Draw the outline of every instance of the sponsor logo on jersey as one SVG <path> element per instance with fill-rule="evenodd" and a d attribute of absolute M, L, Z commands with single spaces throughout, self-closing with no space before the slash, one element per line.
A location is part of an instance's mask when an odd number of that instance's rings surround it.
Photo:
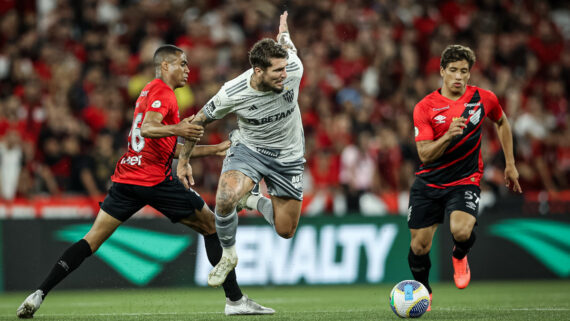
<path fill-rule="evenodd" d="M 161 106 L 161 101 L 159 100 L 155 100 L 151 105 L 151 107 L 156 108 L 162 107 Z"/>
<path fill-rule="evenodd" d="M 257 110 L 258 108 L 254 105 L 253 105 L 247 109 L 250 111 Z"/>
<path fill-rule="evenodd" d="M 121 159 L 120 164 L 135 165 L 141 166 L 142 156 L 143 155 L 137 155 L 139 156 L 134 156 L 124 157 Z"/>
<path fill-rule="evenodd" d="M 476 102 L 478 103 L 465 103 L 464 105 L 466 108 L 470 108 L 478 106 L 480 106 L 481 102 Z"/>
<path fill-rule="evenodd" d="M 434 119 L 436 124 L 444 124 L 446 119 L 446 116 L 442 115 L 437 115 Z"/>
<path fill-rule="evenodd" d="M 437 108 L 433 108 L 433 111 L 439 111 L 446 110 L 450 108 L 450 106 L 444 106 L 446 107 Z"/>
<path fill-rule="evenodd" d="M 295 109 L 295 107 L 293 107 L 285 112 L 281 112 L 270 116 L 264 117 L 260 119 L 252 119 L 244 118 L 245 121 L 250 124 L 256 125 L 260 125 L 280 120 L 290 116 L 293 112 Z"/>
<path fill-rule="evenodd" d="M 291 103 L 293 100 L 294 96 L 294 92 L 293 90 L 289 90 L 287 91 L 283 94 L 283 98 L 288 102 Z"/>
<path fill-rule="evenodd" d="M 211 101 L 204 106 L 205 113 L 209 115 L 213 115 L 214 112 L 216 108 L 214 101 Z"/>

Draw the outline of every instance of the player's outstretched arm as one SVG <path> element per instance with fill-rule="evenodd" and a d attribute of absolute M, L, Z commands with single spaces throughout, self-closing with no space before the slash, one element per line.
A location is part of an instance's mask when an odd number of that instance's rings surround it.
<path fill-rule="evenodd" d="M 225 156 L 227 149 L 229 149 L 231 143 L 228 139 L 218 144 L 212 145 L 196 145 L 191 155 L 191 158 L 194 158 L 208 156 Z M 179 157 L 180 152 L 184 145 L 182 144 L 178 144 L 175 154 L 175 158 Z"/>
<path fill-rule="evenodd" d="M 186 188 L 190 188 L 191 185 L 194 185 L 194 181 L 192 175 L 192 169 L 189 163 L 189 160 L 196 145 L 197 141 L 193 140 L 186 140 L 186 141 L 180 152 L 179 157 L 179 161 L 177 167 L 177 175 L 180 180 Z M 190 123 L 204 127 L 208 124 L 213 121 L 207 117 L 202 108 L 195 116 Z"/>
<path fill-rule="evenodd" d="M 278 43 L 286 49 L 292 50 L 296 53 L 296 49 L 290 37 L 287 21 L 288 13 L 289 12 L 285 11 L 280 15 L 279 32 L 276 39 Z"/>
<path fill-rule="evenodd" d="M 498 137 L 502 147 L 505 158 L 505 166 L 504 177 L 507 188 L 511 189 L 515 192 L 522 193 L 522 189 L 520 185 L 518 180 L 519 176 L 518 170 L 516 169 L 514 157 L 512 131 L 508 120 L 504 114 L 495 124 L 498 133 Z"/>
<path fill-rule="evenodd" d="M 174 125 L 162 125 L 163 115 L 157 112 L 148 111 L 146 114 L 141 127 L 141 135 L 146 138 L 160 138 L 172 136 L 179 136 L 189 140 L 197 141 L 203 136 L 204 129 L 201 125 L 192 123 L 194 116 L 189 117 Z"/>

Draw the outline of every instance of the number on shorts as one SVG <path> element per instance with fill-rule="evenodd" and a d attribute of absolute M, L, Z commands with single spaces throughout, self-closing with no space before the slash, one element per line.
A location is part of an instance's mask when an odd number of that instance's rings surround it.
<path fill-rule="evenodd" d="M 475 203 L 479 203 L 480 198 L 473 192 L 471 191 L 465 191 L 465 199 L 468 200 L 474 200 Z"/>
<path fill-rule="evenodd" d="M 133 121 L 130 133 L 130 144 L 129 142 L 130 148 L 132 148 L 137 153 L 141 151 L 144 147 L 145 146 L 145 142 L 144 137 L 141 136 L 141 130 L 139 126 L 142 121 L 143 115 L 143 113 L 138 113 L 135 117 Z"/>

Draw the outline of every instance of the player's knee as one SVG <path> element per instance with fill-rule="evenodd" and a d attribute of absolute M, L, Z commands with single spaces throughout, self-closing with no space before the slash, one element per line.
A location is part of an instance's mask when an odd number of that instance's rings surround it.
<path fill-rule="evenodd" d="M 285 239 L 289 239 L 293 237 L 296 231 L 297 226 L 296 225 L 290 226 L 277 226 L 276 224 L 275 229 L 279 236 Z"/>
<path fill-rule="evenodd" d="M 231 214 L 236 206 L 238 201 L 237 194 L 233 191 L 225 191 L 227 192 L 218 193 L 216 196 L 216 205 L 215 210 L 217 214 L 225 216 Z"/>
<path fill-rule="evenodd" d="M 294 236 L 295 232 L 295 230 L 289 230 L 287 231 L 277 231 L 278 235 L 283 238 L 286 239 L 290 239 Z"/>
<path fill-rule="evenodd" d="M 463 227 L 458 227 L 451 231 L 453 237 L 456 241 L 461 242 L 467 241 L 470 237 L 472 230 L 470 227 L 462 226 Z"/>
<path fill-rule="evenodd" d="M 98 249 L 100 247 L 102 243 L 98 242 L 96 242 L 93 240 L 86 238 L 83 239 L 88 243 L 93 255 Z"/>
<path fill-rule="evenodd" d="M 416 255 L 426 255 L 424 254 L 430 253 L 429 252 L 431 248 L 431 240 L 412 240 L 411 245 L 412 252 Z"/>

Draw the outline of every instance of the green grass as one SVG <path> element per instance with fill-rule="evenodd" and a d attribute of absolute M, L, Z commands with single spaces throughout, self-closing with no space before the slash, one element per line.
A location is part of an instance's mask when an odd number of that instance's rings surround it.
<path fill-rule="evenodd" d="M 206 288 L 150 289 L 132 290 L 53 291 L 36 314 L 35 320 L 218 320 L 226 318 L 223 314 L 224 303 L 222 290 Z M 432 311 L 422 316 L 422 320 L 570 320 L 570 280 L 554 281 L 486 282 L 473 282 L 466 290 L 457 290 L 452 283 L 434 284 L 434 301 Z M 313 286 L 291 287 L 244 287 L 244 292 L 261 303 L 277 310 L 274 316 L 253 316 L 233 317 L 233 319 L 299 320 L 400 320 L 392 312 L 388 304 L 390 285 L 371 286 Z M 29 293 L 6 293 L 0 295 L 0 320 L 16 320 L 15 310 Z"/>

